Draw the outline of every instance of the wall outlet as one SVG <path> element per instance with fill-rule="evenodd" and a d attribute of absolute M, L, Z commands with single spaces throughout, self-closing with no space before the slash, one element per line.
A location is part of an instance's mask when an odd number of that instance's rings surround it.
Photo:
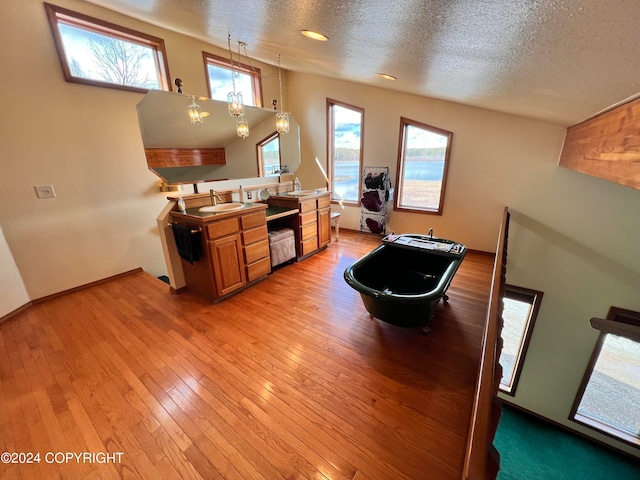
<path fill-rule="evenodd" d="M 247 199 L 251 200 L 252 198 L 252 193 L 249 189 L 247 192 Z"/>
<path fill-rule="evenodd" d="M 34 186 L 34 188 L 36 192 L 38 198 L 51 198 L 56 197 L 53 185 L 37 185 L 39 186 Z"/>

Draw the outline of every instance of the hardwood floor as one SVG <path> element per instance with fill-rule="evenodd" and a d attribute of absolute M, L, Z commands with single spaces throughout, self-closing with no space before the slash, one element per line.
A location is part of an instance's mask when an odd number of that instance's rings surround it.
<path fill-rule="evenodd" d="M 436 305 L 429 335 L 370 319 L 358 294 L 343 281 L 343 269 L 378 245 L 379 239 L 342 230 L 340 240 L 307 260 L 277 269 L 266 280 L 215 306 L 189 293 L 171 294 L 167 285 L 143 271 L 36 305 L 0 325 L 0 452 L 40 453 L 40 464 L 0 463 L 0 479 L 70 478 L 217 479 L 456 479 L 460 477 L 485 320 L 493 260 L 489 255 L 468 253 L 449 290 L 450 301 Z M 92 456 L 66 460 L 65 453 L 89 452 Z"/>

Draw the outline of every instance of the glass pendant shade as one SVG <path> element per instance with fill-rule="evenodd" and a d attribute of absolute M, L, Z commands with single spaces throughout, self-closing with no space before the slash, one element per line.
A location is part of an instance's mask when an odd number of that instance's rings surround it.
<path fill-rule="evenodd" d="M 188 112 L 191 123 L 195 125 L 202 124 L 204 119 L 201 108 L 195 101 L 195 97 L 192 97 L 192 103 L 188 107 Z"/>
<path fill-rule="evenodd" d="M 236 123 L 236 127 L 237 135 L 242 138 L 246 138 L 249 134 L 249 127 L 248 122 L 244 116 L 243 114 L 242 114 L 237 117 Z"/>
<path fill-rule="evenodd" d="M 244 110 L 243 99 L 242 93 L 238 92 L 237 94 L 235 91 L 228 94 L 228 106 L 229 114 L 236 117 L 244 114 Z"/>
<path fill-rule="evenodd" d="M 278 133 L 289 133 L 289 117 L 288 113 L 284 112 L 280 112 L 276 114 L 276 129 Z"/>
<path fill-rule="evenodd" d="M 276 129 L 279 134 L 288 133 L 289 131 L 289 114 L 283 111 L 283 102 L 282 81 L 282 77 L 280 65 L 280 55 L 278 55 L 278 59 L 277 63 L 278 67 L 278 76 L 280 97 L 280 101 L 281 111 L 276 114 Z M 275 103 L 274 106 L 275 109 Z"/>

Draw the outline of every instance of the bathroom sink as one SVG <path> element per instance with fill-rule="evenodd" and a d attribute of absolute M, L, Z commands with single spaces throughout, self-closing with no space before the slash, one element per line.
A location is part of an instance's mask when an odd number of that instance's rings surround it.
<path fill-rule="evenodd" d="M 288 192 L 288 195 L 293 196 L 305 196 L 312 195 L 318 192 L 315 191 L 317 190 L 300 190 L 296 191 L 292 191 Z"/>
<path fill-rule="evenodd" d="M 222 212 L 228 212 L 243 209 L 245 204 L 243 203 L 230 202 L 232 203 L 224 203 L 216 205 L 200 207 L 199 212 L 217 213 Z"/>

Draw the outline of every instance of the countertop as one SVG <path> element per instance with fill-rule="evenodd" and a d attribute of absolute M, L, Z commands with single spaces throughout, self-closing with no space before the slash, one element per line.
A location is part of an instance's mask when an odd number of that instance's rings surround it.
<path fill-rule="evenodd" d="M 317 190 L 313 191 L 309 190 L 304 190 L 301 192 L 313 192 L 311 193 L 305 193 L 297 194 L 293 192 L 289 192 L 282 194 L 271 195 L 269 199 L 289 199 L 287 200 L 296 199 L 300 201 L 327 195 L 332 192 L 325 190 Z"/>
<path fill-rule="evenodd" d="M 268 221 L 300 213 L 298 209 L 294 208 L 274 206 L 269 206 L 264 203 L 245 203 L 245 208 L 238 210 L 223 212 L 200 212 L 199 207 L 187 208 L 186 213 L 182 213 L 178 211 L 172 211 L 171 213 L 174 217 L 186 220 L 195 220 L 199 222 L 204 222 L 223 217 L 230 217 L 236 215 L 243 214 L 250 211 L 257 211 L 261 209 L 265 209 L 266 219 Z"/>
<path fill-rule="evenodd" d="M 284 217 L 297 214 L 299 211 L 297 208 L 293 209 L 286 207 L 273 206 L 269 206 L 266 211 L 266 217 L 267 221 L 273 220 Z"/>
<path fill-rule="evenodd" d="M 330 194 L 330 191 L 314 191 L 316 192 L 304 195 L 274 195 L 269 198 L 276 203 L 281 203 L 284 205 L 270 205 L 260 202 L 252 203 L 244 202 L 244 209 L 218 212 L 199 212 L 200 206 L 196 207 L 187 208 L 185 213 L 175 210 L 171 211 L 171 215 L 175 218 L 185 221 L 194 221 L 198 223 L 204 223 L 216 219 L 240 215 L 253 210 L 257 211 L 261 209 L 266 209 L 266 220 L 269 221 L 299 213 L 298 208 L 292 208 L 292 201 L 297 204 L 302 201 L 323 196 Z M 285 199 L 289 202 L 278 202 Z"/>
<path fill-rule="evenodd" d="M 176 210 L 170 212 L 172 216 L 186 220 L 194 220 L 200 222 L 204 222 L 215 219 L 234 216 L 246 213 L 252 211 L 257 211 L 263 209 L 267 209 L 267 205 L 262 203 L 248 203 L 244 202 L 245 207 L 242 209 L 230 211 L 216 212 L 200 212 L 199 207 L 187 208 L 186 213 L 182 213 Z"/>

